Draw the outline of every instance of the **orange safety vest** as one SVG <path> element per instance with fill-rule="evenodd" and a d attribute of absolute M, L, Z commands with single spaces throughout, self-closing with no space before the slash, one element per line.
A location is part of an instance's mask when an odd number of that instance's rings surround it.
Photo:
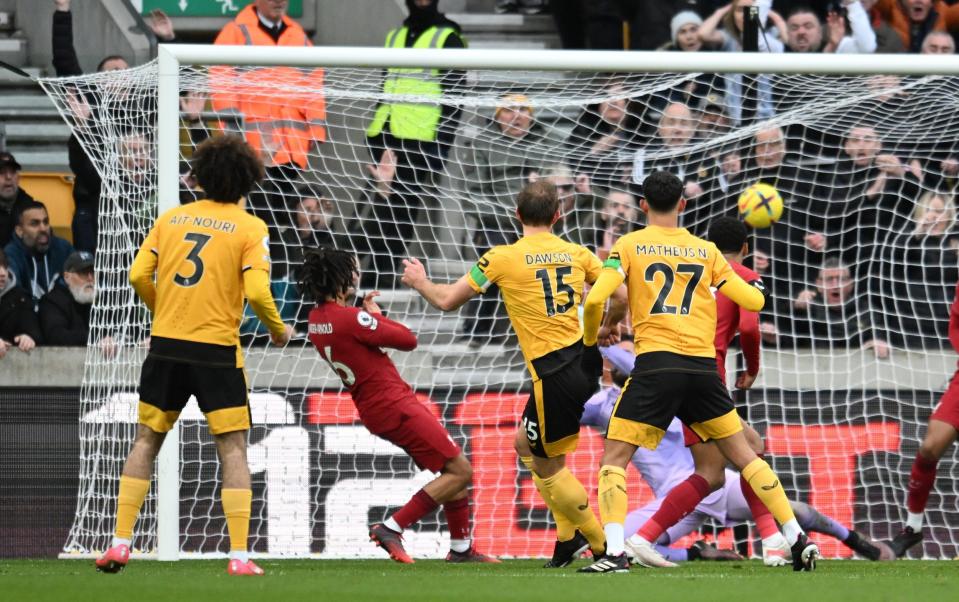
<path fill-rule="evenodd" d="M 308 155 L 314 141 L 322 142 L 326 141 L 326 112 L 323 91 L 324 70 L 319 68 L 311 70 L 288 67 L 251 68 L 243 71 L 230 67 L 210 67 L 210 86 L 214 111 L 225 113 L 238 113 L 242 115 L 246 140 L 259 151 L 268 165 L 296 164 L 304 170 L 308 165 Z M 303 28 L 289 17 L 282 17 L 286 26 L 276 43 L 260 26 L 259 18 L 251 4 L 238 13 L 235 20 L 223 27 L 214 44 L 233 45 L 279 46 L 313 46 Z"/>

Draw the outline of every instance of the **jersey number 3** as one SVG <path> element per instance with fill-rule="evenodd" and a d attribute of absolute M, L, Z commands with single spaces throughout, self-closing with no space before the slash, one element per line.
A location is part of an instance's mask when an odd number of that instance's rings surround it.
<path fill-rule="evenodd" d="M 669 314 L 673 315 L 677 314 L 677 307 L 666 303 L 674 284 L 675 278 L 675 273 L 690 274 L 690 278 L 687 282 L 679 311 L 680 315 L 689 315 L 695 290 L 705 271 L 704 265 L 694 264 L 678 264 L 674 272 L 672 267 L 665 263 L 658 262 L 649 265 L 645 272 L 645 280 L 653 283 L 657 272 L 662 273 L 664 277 L 663 285 L 650 311 L 650 315 Z"/>
<path fill-rule="evenodd" d="M 187 255 L 186 260 L 192 263 L 194 268 L 193 272 L 190 276 L 185 276 L 178 272 L 174 276 L 174 282 L 179 285 L 185 287 L 191 287 L 197 284 L 201 279 L 204 273 L 204 265 L 200 255 L 203 249 L 213 236 L 199 233 L 191 232 L 185 235 L 184 239 L 194 245 Z"/>
<path fill-rule="evenodd" d="M 534 276 L 542 282 L 546 312 L 547 316 L 551 316 L 567 312 L 575 304 L 575 291 L 572 286 L 563 282 L 564 277 L 569 276 L 572 272 L 572 266 L 564 266 L 555 268 L 556 294 L 565 293 L 569 296 L 567 302 L 561 305 L 554 302 L 554 293 L 550 281 L 548 269 L 537 269 Z"/>

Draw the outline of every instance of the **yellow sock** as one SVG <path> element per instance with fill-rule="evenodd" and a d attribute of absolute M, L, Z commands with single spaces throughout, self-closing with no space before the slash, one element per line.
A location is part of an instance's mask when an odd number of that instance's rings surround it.
<path fill-rule="evenodd" d="M 122 539 L 132 540 L 133 528 L 150 486 L 150 481 L 121 475 L 119 486 L 117 505 L 117 514 L 115 536 Z"/>
<path fill-rule="evenodd" d="M 602 553 L 605 547 L 605 535 L 601 525 L 588 505 L 588 495 L 585 489 L 575 476 L 566 467 L 542 482 L 552 498 L 555 507 L 559 509 L 583 534 L 589 542 L 592 550 L 597 554 Z"/>
<path fill-rule="evenodd" d="M 575 535 L 575 526 L 562 512 L 558 511 L 548 489 L 544 486 L 543 481 L 534 471 L 532 463 L 532 457 L 526 456 L 521 456 L 520 460 L 528 470 L 530 470 L 535 487 L 551 512 L 553 516 L 557 531 L 557 540 L 563 542 L 571 540 Z"/>
<path fill-rule="evenodd" d="M 221 500 L 230 538 L 230 546 L 231 552 L 243 552 L 247 550 L 250 517 L 251 513 L 252 491 L 248 489 L 225 489 L 221 490 Z"/>
<path fill-rule="evenodd" d="M 626 469 L 611 465 L 605 465 L 600 468 L 598 485 L 600 513 L 601 521 L 603 525 L 610 523 L 624 524 L 628 507 L 628 500 L 626 486 Z"/>
<path fill-rule="evenodd" d="M 756 494 L 775 518 L 781 525 L 795 519 L 794 513 L 777 476 L 763 459 L 757 458 L 741 471 L 741 476 L 745 478 Z"/>

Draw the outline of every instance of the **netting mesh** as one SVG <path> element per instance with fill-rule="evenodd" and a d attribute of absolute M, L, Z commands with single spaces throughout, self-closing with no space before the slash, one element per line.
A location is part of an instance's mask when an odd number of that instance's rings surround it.
<path fill-rule="evenodd" d="M 749 264 L 762 274 L 773 295 L 762 316 L 765 363 L 755 390 L 737 399 L 761 434 L 791 495 L 878 539 L 898 529 L 909 467 L 923 426 L 953 367 L 947 333 L 949 305 L 959 273 L 954 192 L 959 176 L 956 77 L 750 76 L 410 70 L 184 67 L 181 71 L 181 203 L 195 198 L 188 162 L 193 148 L 206 137 L 241 132 L 263 152 L 268 178 L 246 205 L 270 225 L 273 290 L 285 319 L 304 332 L 306 308 L 294 283 L 302 249 L 323 244 L 354 250 L 363 265 L 362 290 L 379 289 L 384 310 L 416 331 L 421 345 L 414 353 L 392 355 L 403 375 L 440 416 L 474 462 L 474 534 L 482 550 L 505 555 L 545 555 L 551 547 L 550 519 L 510 448 L 513 433 L 528 391 L 528 377 L 495 289 L 453 314 L 442 314 L 398 284 L 400 258 L 421 257 L 434 280 L 458 279 L 491 246 L 515 241 L 514 197 L 527 181 L 547 177 L 560 188 L 564 216 L 556 231 L 604 256 L 619 235 L 644 224 L 636 199 L 645 173 L 668 168 L 687 182 L 683 225 L 700 236 L 717 215 L 736 215 L 736 197 L 758 180 L 776 186 L 787 207 L 778 224 L 751 233 Z M 149 318 L 126 283 L 126 272 L 157 211 L 155 157 L 156 149 L 156 64 L 125 71 L 42 82 L 103 176 L 99 216 L 98 291 L 82 397 L 82 473 L 76 522 L 64 550 L 76 553 L 104 549 L 111 535 L 117 478 L 134 430 L 137 379 Z M 428 479 L 396 448 L 372 436 L 361 426 L 338 380 L 302 338 L 281 349 L 266 346 L 266 332 L 250 312 L 242 326 L 254 417 L 250 456 L 254 479 L 252 550 L 273 555 L 375 556 L 365 525 L 388 514 Z M 186 554 L 225 551 L 225 525 L 218 505 L 216 453 L 196 408 L 183 416 L 180 545 Z M 945 457 L 928 513 L 926 556 L 956 554 L 957 464 Z M 442 520 L 431 516 L 406 538 L 413 555 L 440 556 L 446 549 Z M 571 465 L 592 492 L 601 438 L 585 435 Z M 150 496 L 137 526 L 136 549 L 155 549 L 155 505 Z M 109 335 L 124 345 L 118 360 L 105 360 L 95 343 Z M 638 506 L 651 495 L 631 471 L 632 504 Z M 828 556 L 850 555 L 833 541 L 823 547 Z M 405 85 L 384 94 L 384 77 Z M 438 88 L 417 88 L 409 82 L 433 82 Z"/>

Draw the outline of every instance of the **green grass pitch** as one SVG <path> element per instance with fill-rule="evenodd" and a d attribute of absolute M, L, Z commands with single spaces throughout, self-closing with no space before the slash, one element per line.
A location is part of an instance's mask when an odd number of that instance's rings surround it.
<path fill-rule="evenodd" d="M 871 563 L 863 561 L 823 561 L 815 574 L 794 574 L 788 567 L 766 568 L 758 561 L 726 563 L 690 563 L 671 570 L 633 569 L 629 574 L 581 575 L 574 571 L 584 560 L 567 569 L 542 570 L 542 561 L 509 560 L 499 565 L 448 565 L 441 561 L 420 561 L 413 565 L 399 565 L 388 560 L 348 561 L 314 560 L 277 561 L 265 560 L 260 563 L 268 575 L 260 578 L 235 578 L 225 575 L 226 561 L 132 562 L 122 574 L 108 575 L 95 573 L 92 561 L 66 560 L 0 560 L 0 599 L 11 601 L 102 602 L 198 601 L 221 602 L 265 601 L 269 602 L 378 600 L 423 602 L 432 600 L 467 601 L 648 601 L 663 602 L 669 600 L 759 602 L 790 600 L 817 602 L 862 600 L 867 602 L 955 600 L 959 589 L 959 561 L 904 561 L 896 563 Z"/>

